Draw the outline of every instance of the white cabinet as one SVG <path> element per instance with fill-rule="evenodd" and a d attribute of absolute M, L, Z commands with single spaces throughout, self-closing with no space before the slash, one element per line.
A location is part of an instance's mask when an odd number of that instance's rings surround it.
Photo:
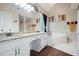
<path fill-rule="evenodd" d="M 30 42 L 28 41 L 31 41 L 27 38 L 20 38 L 20 41 L 16 42 L 17 46 L 16 47 L 18 57 L 19 56 L 29 56 L 30 54 Z"/>
<path fill-rule="evenodd" d="M 35 37 L 36 40 L 33 40 L 31 43 L 31 48 L 32 46 L 31 50 L 32 49 L 39 52 L 40 51 L 47 45 L 47 34 L 46 33 L 44 34 L 36 35 L 36 39 Z"/>
<path fill-rule="evenodd" d="M 45 33 L 43 34 L 36 35 L 29 37 L 27 37 L 19 38 L 15 40 L 13 38 L 13 40 L 0 43 L 0 56 L 29 56 L 30 54 L 30 50 L 33 49 L 37 51 L 41 51 L 47 44 L 47 34 Z"/>
<path fill-rule="evenodd" d="M 35 39 L 37 40 L 33 40 L 31 43 L 31 49 L 39 52 L 41 49 L 41 40 L 39 39 Z"/>
<path fill-rule="evenodd" d="M 16 49 L 17 54 L 15 55 L 20 56 L 29 56 L 30 54 L 30 42 L 29 41 L 31 40 L 27 39 L 27 37 L 23 38 L 18 39 L 18 41 L 16 41 L 15 45 L 16 44 L 15 50 Z"/>
<path fill-rule="evenodd" d="M 10 41 L 0 44 L 0 56 L 29 56 L 30 54 L 30 45 L 29 41 L 26 41 L 29 39 L 25 38 L 22 38 L 18 39 Z"/>
<path fill-rule="evenodd" d="M 19 47 L 18 51 L 18 55 L 21 56 L 29 56 L 30 54 L 30 50 L 29 45 L 24 45 L 20 47 Z"/>
<path fill-rule="evenodd" d="M 44 34 L 40 36 L 41 40 L 41 46 L 40 44 L 42 50 L 47 44 L 47 34 Z"/>
<path fill-rule="evenodd" d="M 15 56 L 16 54 L 16 53 L 15 49 L 10 49 L 10 50 L 5 52 L 1 54 L 0 55 L 1 56 Z"/>
<path fill-rule="evenodd" d="M 4 42 L 0 43 L 0 56 L 15 56 L 16 52 L 14 46 L 13 47 L 14 43 L 13 41 L 6 41 L 8 42 Z"/>

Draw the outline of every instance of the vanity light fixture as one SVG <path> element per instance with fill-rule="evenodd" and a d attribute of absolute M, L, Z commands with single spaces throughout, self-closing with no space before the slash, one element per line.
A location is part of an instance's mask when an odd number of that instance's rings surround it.
<path fill-rule="evenodd" d="M 28 4 L 25 4 L 27 5 L 23 8 L 26 9 L 28 11 L 34 11 L 34 7 Z"/>
<path fill-rule="evenodd" d="M 26 10 L 29 8 L 25 7 L 23 8 Z"/>
<path fill-rule="evenodd" d="M 15 5 L 17 5 L 26 10 L 29 12 L 32 11 L 34 11 L 34 7 L 29 4 L 25 3 L 15 3 Z"/>
<path fill-rule="evenodd" d="M 31 10 L 31 8 L 27 9 L 28 12 L 32 11 Z"/>
<path fill-rule="evenodd" d="M 34 7 L 31 7 L 31 10 L 34 11 Z"/>
<path fill-rule="evenodd" d="M 21 3 L 15 3 L 15 5 L 19 5 Z"/>
<path fill-rule="evenodd" d="M 22 8 L 26 6 L 26 3 L 22 3 L 21 5 L 20 3 L 20 7 L 22 7 Z"/>
<path fill-rule="evenodd" d="M 30 4 L 26 4 L 26 6 L 28 9 L 32 7 Z"/>

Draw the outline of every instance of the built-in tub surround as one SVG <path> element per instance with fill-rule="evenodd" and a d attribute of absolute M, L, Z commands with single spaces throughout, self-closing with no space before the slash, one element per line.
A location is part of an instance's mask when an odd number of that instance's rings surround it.
<path fill-rule="evenodd" d="M 61 44 L 57 45 L 51 47 L 53 47 L 60 50 L 72 55 L 77 56 L 79 56 L 79 41 L 76 41 L 72 42 L 64 44 Z"/>
<path fill-rule="evenodd" d="M 54 33 L 53 31 L 49 37 L 49 41 L 48 39 L 49 43 L 48 43 L 50 46 L 55 45 L 63 44 L 67 43 L 67 36 L 65 32 L 63 32 L 55 31 Z"/>
<path fill-rule="evenodd" d="M 75 43 L 78 39 L 77 38 L 77 33 L 75 32 L 66 32 L 67 36 L 67 43 L 70 43 L 75 41 Z"/>

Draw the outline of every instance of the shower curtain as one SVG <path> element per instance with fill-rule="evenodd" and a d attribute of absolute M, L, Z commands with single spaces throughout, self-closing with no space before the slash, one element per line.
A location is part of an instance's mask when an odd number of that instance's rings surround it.
<path fill-rule="evenodd" d="M 39 25 L 41 33 L 42 32 L 44 32 L 45 27 L 44 22 L 44 18 L 42 13 L 40 13 L 40 25 Z"/>
<path fill-rule="evenodd" d="M 44 13 L 43 15 L 44 21 L 44 25 L 45 27 L 44 32 L 47 32 L 47 27 L 46 29 L 47 25 L 47 17 Z"/>
<path fill-rule="evenodd" d="M 47 16 L 44 14 L 41 13 L 39 14 L 40 18 L 38 29 L 39 32 L 47 32 Z"/>

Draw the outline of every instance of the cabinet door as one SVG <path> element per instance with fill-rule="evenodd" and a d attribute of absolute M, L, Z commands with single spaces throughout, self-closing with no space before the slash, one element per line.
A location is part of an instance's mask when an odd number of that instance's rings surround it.
<path fill-rule="evenodd" d="M 18 39 L 16 43 L 15 42 L 16 46 L 15 48 L 17 51 L 17 56 L 29 56 L 30 54 L 30 43 L 28 38 L 27 40 L 27 36 L 26 38 L 22 38 Z"/>
<path fill-rule="evenodd" d="M 44 48 L 47 44 L 47 35 L 45 34 L 44 33 L 41 37 L 41 47 Z"/>
<path fill-rule="evenodd" d="M 46 40 L 47 34 L 41 34 L 43 35 L 38 35 L 34 36 L 36 37 L 36 40 L 33 40 L 31 43 L 31 45 L 32 49 L 39 52 L 40 51 L 47 45 L 47 38 Z"/>
<path fill-rule="evenodd" d="M 15 50 L 16 49 L 10 49 L 10 50 L 5 52 L 0 55 L 1 56 L 15 56 L 16 55 Z"/>
<path fill-rule="evenodd" d="M 41 46 L 41 39 L 36 39 L 38 40 L 33 40 L 31 43 L 31 49 L 36 51 L 40 51 L 42 49 Z"/>
<path fill-rule="evenodd" d="M 8 41 L 10 42 L 6 42 L 0 43 L 0 56 L 14 56 L 15 54 L 15 49 L 12 43 L 14 42 L 12 41 Z"/>
<path fill-rule="evenodd" d="M 30 54 L 30 40 L 28 39 L 27 41 L 27 38 L 22 38 L 14 40 L 1 43 L 0 44 L 0 55 L 3 56 L 26 56 L 24 55 L 29 56 Z"/>
<path fill-rule="evenodd" d="M 18 55 L 21 56 L 29 56 L 30 54 L 30 48 L 28 43 L 27 45 L 23 45 L 18 48 Z"/>
<path fill-rule="evenodd" d="M 45 43 L 44 43 L 46 47 L 47 43 L 47 34 L 45 34 L 44 37 Z"/>

